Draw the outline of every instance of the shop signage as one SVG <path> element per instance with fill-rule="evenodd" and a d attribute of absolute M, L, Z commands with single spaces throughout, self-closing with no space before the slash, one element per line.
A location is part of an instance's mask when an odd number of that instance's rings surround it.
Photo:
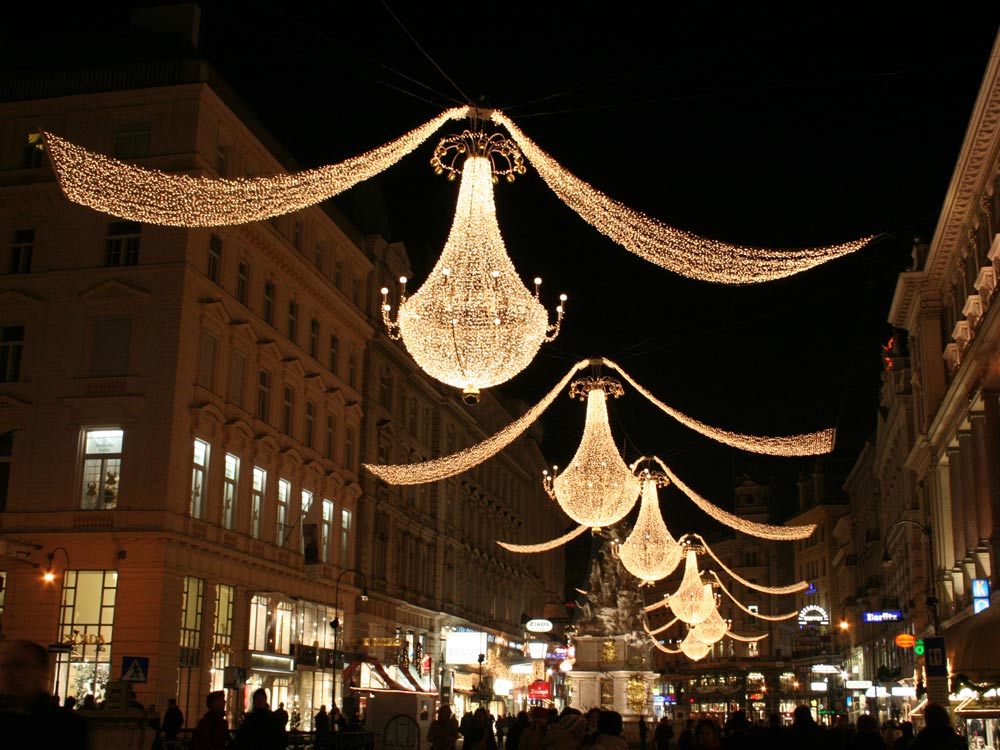
<path fill-rule="evenodd" d="M 400 638 L 388 637 L 367 637 L 360 638 L 355 641 L 356 646 L 363 648 L 374 648 L 378 647 L 399 648 L 402 646 L 402 641 Z"/>
<path fill-rule="evenodd" d="M 897 634 L 895 638 L 895 643 L 898 647 L 907 649 L 915 647 L 916 639 L 914 635 L 907 633 Z"/>
<path fill-rule="evenodd" d="M 808 625 L 830 625 L 830 619 L 827 611 L 818 605 L 811 604 L 805 606 L 799 611 L 798 622 L 801 626 Z"/>
<path fill-rule="evenodd" d="M 973 579 L 972 583 L 973 605 L 974 614 L 978 614 L 986 610 L 990 605 L 990 585 L 988 579 Z"/>
<path fill-rule="evenodd" d="M 925 662 L 926 672 L 928 677 L 948 677 L 948 671 L 945 650 L 945 639 L 940 637 L 924 638 Z"/>
<path fill-rule="evenodd" d="M 872 680 L 846 680 L 845 685 L 846 689 L 851 690 L 866 690 L 872 687 Z"/>
<path fill-rule="evenodd" d="M 250 668 L 256 671 L 292 674 L 295 670 L 295 661 L 293 657 L 275 654 L 263 653 L 252 653 L 250 655 Z"/>
<path fill-rule="evenodd" d="M 916 688 L 912 686 L 892 686 L 890 690 L 892 697 L 909 697 L 916 698 Z"/>
<path fill-rule="evenodd" d="M 868 623 L 899 622 L 904 619 L 901 611 L 893 610 L 885 611 L 863 612 L 863 622 Z"/>
<path fill-rule="evenodd" d="M 551 699 L 551 685 L 546 681 L 535 681 L 529 685 L 529 699 Z"/>
<path fill-rule="evenodd" d="M 878 698 L 889 697 L 889 691 L 887 688 L 880 686 L 874 686 L 867 689 L 865 696 L 871 698 Z"/>
<path fill-rule="evenodd" d="M 828 688 L 828 683 L 824 681 L 814 681 L 810 683 L 810 690 L 816 692 L 826 692 Z"/>
<path fill-rule="evenodd" d="M 503 679 L 494 679 L 494 694 L 499 697 L 509 697 L 513 688 L 513 684 L 511 680 Z"/>
<path fill-rule="evenodd" d="M 816 674 L 838 674 L 841 670 L 839 668 L 833 665 L 825 664 L 817 664 L 812 666 L 812 672 Z"/>
<path fill-rule="evenodd" d="M 541 618 L 536 618 L 528 621 L 525 626 L 527 631 L 534 633 L 543 633 L 550 632 L 553 628 L 553 623 L 549 620 Z"/>
<path fill-rule="evenodd" d="M 459 665 L 478 664 L 479 655 L 487 653 L 487 643 L 486 632 L 453 632 L 448 635 L 446 643 L 445 660 L 447 664 Z"/>

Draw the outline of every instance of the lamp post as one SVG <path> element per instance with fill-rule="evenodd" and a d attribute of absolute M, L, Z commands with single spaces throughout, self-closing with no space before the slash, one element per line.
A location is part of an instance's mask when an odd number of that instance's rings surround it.
<path fill-rule="evenodd" d="M 57 552 L 61 551 L 65 557 L 66 563 L 66 567 L 64 571 L 69 569 L 70 563 L 70 557 L 67 549 L 61 546 L 57 546 L 51 550 L 45 555 L 48 562 L 46 569 L 42 577 L 45 583 L 53 583 L 56 577 L 53 570 L 54 564 L 54 558 Z M 56 657 L 54 694 L 59 695 L 60 671 L 60 664 L 59 655 Z M 57 626 L 57 635 L 55 643 L 61 643 L 60 638 L 59 626 Z M 67 693 L 69 689 L 69 675 L 67 675 Z M 96 683 L 96 668 L 95 670 L 95 685 Z"/>
<path fill-rule="evenodd" d="M 931 615 L 933 626 L 933 633 L 936 637 L 939 633 L 939 623 L 937 606 L 938 600 L 935 595 L 934 582 L 933 540 L 931 526 L 907 519 L 901 519 L 892 524 L 887 531 L 883 550 L 882 561 L 883 567 L 891 567 L 894 563 L 889 551 L 889 543 L 894 530 L 904 525 L 916 526 L 927 539 L 928 553 L 928 571 L 926 601 L 926 605 Z"/>
<path fill-rule="evenodd" d="M 482 705 L 485 692 L 483 681 L 483 667 L 486 657 L 485 653 L 479 653 L 477 659 L 479 666 L 479 683 L 478 688 L 479 696 L 479 704 Z"/>
<path fill-rule="evenodd" d="M 340 634 L 344 627 L 344 623 L 339 619 L 339 590 L 341 579 L 348 573 L 356 573 L 363 581 L 360 595 L 362 601 L 368 601 L 367 580 L 362 571 L 355 568 L 342 570 L 336 579 L 335 594 L 335 618 L 329 623 L 334 632 L 334 656 L 332 696 L 333 706 L 337 707 L 337 680 L 338 664 L 342 656 L 339 649 L 340 645 Z"/>

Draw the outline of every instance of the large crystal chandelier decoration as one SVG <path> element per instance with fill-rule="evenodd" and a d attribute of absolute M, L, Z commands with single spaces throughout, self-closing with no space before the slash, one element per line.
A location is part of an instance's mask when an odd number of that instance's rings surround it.
<path fill-rule="evenodd" d="M 493 186 L 501 176 L 510 181 L 525 171 L 522 155 L 514 143 L 497 134 L 468 131 L 441 140 L 431 161 L 435 171 L 452 179 L 462 176 L 453 224 L 443 250 L 424 285 L 407 297 L 405 277 L 400 279 L 402 287 L 396 320 L 391 320 L 387 288 L 382 289 L 382 317 L 391 337 L 401 340 L 422 370 L 443 383 L 462 389 L 467 402 L 477 402 L 480 390 L 503 383 L 515 376 L 531 362 L 543 342 L 552 341 L 559 333 L 566 295 L 561 295 L 554 324 L 539 299 L 540 278 L 535 279 L 533 293 L 524 286 L 508 254 L 496 219 Z"/>
<path fill-rule="evenodd" d="M 671 574 L 677 566 L 683 554 L 682 548 L 671 535 L 664 522 L 660 511 L 657 485 L 666 483 L 665 477 L 644 471 L 642 481 L 642 491 L 640 509 L 635 525 L 618 551 L 619 557 L 626 570 L 648 585 Z"/>
<path fill-rule="evenodd" d="M 570 385 L 570 396 L 587 402 L 585 428 L 580 444 L 568 467 L 561 473 L 554 467 L 553 473 L 545 472 L 544 485 L 547 492 L 560 506 L 569 517 L 578 523 L 595 529 L 611 525 L 621 520 L 631 510 L 640 491 L 640 481 L 625 463 L 613 440 L 608 419 L 607 396 L 619 397 L 624 393 L 620 382 L 604 377 L 579 379 Z"/>
<path fill-rule="evenodd" d="M 698 567 L 697 560 L 698 549 L 693 545 L 688 545 L 686 552 L 685 568 L 684 573 L 680 586 L 669 598 L 669 606 L 674 615 L 682 621 L 692 625 L 696 625 L 702 622 L 708 617 L 710 609 L 714 607 L 714 599 L 711 595 L 711 583 L 703 583 Z"/>

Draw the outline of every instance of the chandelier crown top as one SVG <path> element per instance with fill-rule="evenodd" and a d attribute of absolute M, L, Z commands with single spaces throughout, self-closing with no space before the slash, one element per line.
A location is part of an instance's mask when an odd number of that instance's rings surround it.
<path fill-rule="evenodd" d="M 467 159 L 477 156 L 489 159 L 493 183 L 498 182 L 500 177 L 504 177 L 509 182 L 513 182 L 517 176 L 526 173 L 523 154 L 515 142 L 499 132 L 487 133 L 481 130 L 466 130 L 461 133 L 443 137 L 433 152 L 430 163 L 436 175 L 446 174 L 448 181 L 453 181 L 462 173 Z"/>
<path fill-rule="evenodd" d="M 570 384 L 569 397 L 583 401 L 587 400 L 587 395 L 592 391 L 601 390 L 608 396 L 617 398 L 624 394 L 624 389 L 620 382 L 612 378 L 604 376 L 598 377 L 586 377 L 574 381 Z"/>

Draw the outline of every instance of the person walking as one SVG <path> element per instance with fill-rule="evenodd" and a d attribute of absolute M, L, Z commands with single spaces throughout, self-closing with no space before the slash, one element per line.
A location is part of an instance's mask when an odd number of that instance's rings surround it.
<path fill-rule="evenodd" d="M 190 750 L 225 750 L 229 745 L 229 728 L 225 713 L 226 701 L 225 692 L 220 690 L 209 693 L 206 699 L 207 712 L 200 719 L 192 735 Z"/>
<path fill-rule="evenodd" d="M 963 750 L 968 747 L 967 741 L 956 733 L 952 727 L 947 709 L 938 704 L 928 703 L 924 710 L 925 728 L 918 733 L 910 746 L 911 750 Z"/>
<path fill-rule="evenodd" d="M 586 735 L 587 724 L 585 718 L 579 712 L 572 709 L 566 709 L 557 721 L 548 728 L 543 740 L 543 750 L 579 750 Z"/>
<path fill-rule="evenodd" d="M 644 715 L 640 715 L 638 721 L 638 731 L 640 742 L 640 750 L 646 750 L 648 733 L 648 727 L 646 723 Z"/>
<path fill-rule="evenodd" d="M 314 750 L 326 750 L 330 743 L 330 717 L 326 710 L 326 705 L 321 705 L 319 710 L 314 719 Z"/>
<path fill-rule="evenodd" d="M 47 691 L 48 669 L 48 653 L 44 647 L 30 640 L 0 641 L 0 695 L 5 697 L 0 709 L 0 735 L 6 746 L 24 743 L 25 747 L 65 750 L 87 750 L 87 724 L 79 714 L 57 705 Z"/>
<path fill-rule="evenodd" d="M 184 717 L 174 698 L 168 698 L 168 705 L 164 712 L 161 724 L 161 726 L 166 743 L 166 750 L 173 750 L 180 730 L 184 724 Z"/>
<path fill-rule="evenodd" d="M 485 707 L 481 706 L 474 713 L 470 728 L 465 735 L 463 750 L 498 750 L 493 728 L 493 721 Z"/>
<path fill-rule="evenodd" d="M 280 750 L 284 747 L 279 731 L 278 724 L 269 705 L 267 691 L 259 687 L 253 694 L 252 701 L 252 710 L 246 714 L 236 736 L 236 747 L 240 750 Z"/>
<path fill-rule="evenodd" d="M 459 736 L 459 730 L 458 723 L 449 705 L 445 704 L 438 709 L 437 717 L 430 725 L 427 737 L 431 750 L 454 750 Z"/>
<path fill-rule="evenodd" d="M 667 716 L 662 716 L 659 721 L 654 732 L 654 736 L 653 740 L 655 750 L 668 750 L 670 743 L 674 736 L 674 730 Z"/>

